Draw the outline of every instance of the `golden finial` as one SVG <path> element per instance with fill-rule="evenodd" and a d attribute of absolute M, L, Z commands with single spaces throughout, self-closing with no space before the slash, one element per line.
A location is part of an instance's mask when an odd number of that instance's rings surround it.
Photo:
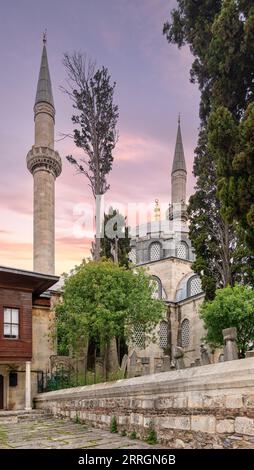
<path fill-rule="evenodd" d="M 159 199 L 155 199 L 155 205 L 154 212 L 155 220 L 158 221 L 160 220 L 160 212 Z"/>

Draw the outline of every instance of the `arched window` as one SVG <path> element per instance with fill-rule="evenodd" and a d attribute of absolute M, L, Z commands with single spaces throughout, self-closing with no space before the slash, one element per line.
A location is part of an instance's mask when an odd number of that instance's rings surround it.
<path fill-rule="evenodd" d="M 188 319 L 184 319 L 181 324 L 181 344 L 184 348 L 189 346 L 190 342 L 190 323 Z"/>
<path fill-rule="evenodd" d="M 134 264 L 136 264 L 137 261 L 136 250 L 135 248 L 131 248 L 130 252 L 129 253 L 129 260 Z"/>
<path fill-rule="evenodd" d="M 176 256 L 177 258 L 184 259 L 188 259 L 188 247 L 186 243 L 185 242 L 181 242 L 177 245 Z"/>
<path fill-rule="evenodd" d="M 201 278 L 200 280 L 199 276 L 195 275 L 190 278 L 188 282 L 188 295 L 189 297 L 202 293 L 202 287 Z"/>
<path fill-rule="evenodd" d="M 166 349 L 168 346 L 168 322 L 164 321 L 161 321 L 160 324 L 160 333 L 159 331 L 160 339 L 160 347 L 164 349 Z"/>
<path fill-rule="evenodd" d="M 160 243 L 156 242 L 153 242 L 150 246 L 149 253 L 150 251 L 150 261 L 155 261 L 160 259 L 161 257 L 161 247 Z"/>
<path fill-rule="evenodd" d="M 143 349 L 145 348 L 145 338 L 144 331 L 142 327 L 142 325 L 135 325 L 133 335 L 133 342 L 138 348 Z"/>
<path fill-rule="evenodd" d="M 162 287 L 161 280 L 156 276 L 152 276 L 152 280 L 155 287 L 154 286 L 153 298 L 157 299 L 161 299 L 162 297 Z"/>

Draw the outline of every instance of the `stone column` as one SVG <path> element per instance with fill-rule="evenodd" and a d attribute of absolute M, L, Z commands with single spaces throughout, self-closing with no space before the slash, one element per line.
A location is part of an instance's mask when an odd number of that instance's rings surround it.
<path fill-rule="evenodd" d="M 204 344 L 201 344 L 200 348 L 201 358 L 202 365 L 206 365 L 210 364 L 210 360 L 207 348 L 206 347 Z"/>
<path fill-rule="evenodd" d="M 32 409 L 31 404 L 31 362 L 29 361 L 26 362 L 25 379 L 25 409 L 29 411 L 30 410 Z"/>
<path fill-rule="evenodd" d="M 182 348 L 178 346 L 176 346 L 174 350 L 174 354 L 175 366 L 177 370 L 183 369 L 185 368 L 184 359 L 184 352 Z"/>
<path fill-rule="evenodd" d="M 229 361 L 238 359 L 238 353 L 236 341 L 237 336 L 237 332 L 236 328 L 232 327 L 234 328 L 229 328 L 222 330 L 224 341 L 224 361 Z"/>

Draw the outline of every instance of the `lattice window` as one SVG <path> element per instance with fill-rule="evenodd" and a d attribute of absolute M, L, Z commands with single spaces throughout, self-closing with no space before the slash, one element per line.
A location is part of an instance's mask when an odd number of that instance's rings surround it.
<path fill-rule="evenodd" d="M 188 347 L 190 343 L 190 323 L 188 319 L 184 319 L 181 325 L 181 341 L 182 347 Z"/>
<path fill-rule="evenodd" d="M 160 243 L 156 242 L 155 242 L 150 245 L 150 260 L 153 261 L 159 260 L 161 257 L 161 247 Z"/>
<path fill-rule="evenodd" d="M 135 345 L 139 348 L 144 349 L 145 347 L 145 338 L 144 331 L 142 327 L 142 325 L 136 325 L 134 328 L 134 336 L 133 341 Z"/>
<path fill-rule="evenodd" d="M 202 288 L 201 279 L 198 277 L 200 276 L 192 276 L 194 277 L 190 278 L 189 283 L 188 294 L 189 296 L 193 296 L 198 294 L 202 292 Z"/>
<path fill-rule="evenodd" d="M 134 264 L 136 264 L 137 260 L 136 249 L 134 248 L 132 248 L 129 253 L 129 260 Z"/>
<path fill-rule="evenodd" d="M 188 259 L 188 248 L 186 243 L 184 242 L 180 242 L 177 247 L 177 252 L 176 254 L 177 258 L 184 259 Z"/>
<path fill-rule="evenodd" d="M 160 324 L 160 347 L 164 349 L 166 349 L 168 346 L 168 324 L 166 321 L 162 321 Z"/>

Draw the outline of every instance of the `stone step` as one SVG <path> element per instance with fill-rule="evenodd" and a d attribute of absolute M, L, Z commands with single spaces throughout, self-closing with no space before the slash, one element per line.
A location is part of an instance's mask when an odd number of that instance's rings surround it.
<path fill-rule="evenodd" d="M 25 410 L 9 410 L 7 411 L 0 411 L 0 424 L 17 423 L 22 420 L 27 421 L 32 421 L 37 420 L 41 418 L 46 419 L 50 418 L 50 414 L 45 412 L 42 410 L 33 410 L 29 411 Z"/>

